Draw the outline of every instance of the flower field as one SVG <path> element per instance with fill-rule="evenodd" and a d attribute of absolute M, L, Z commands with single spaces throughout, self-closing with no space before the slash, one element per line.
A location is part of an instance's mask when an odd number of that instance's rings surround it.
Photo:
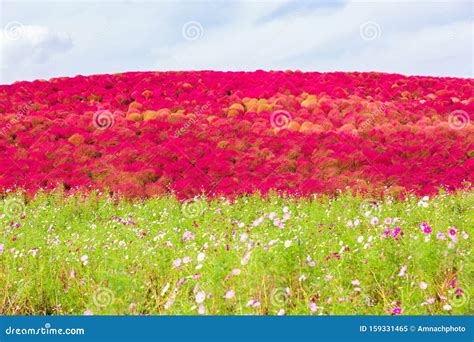
<path fill-rule="evenodd" d="M 260 196 L 242 197 L 232 203 L 220 199 L 183 204 L 172 198 L 165 197 L 148 199 L 143 202 L 115 202 L 109 198 L 90 196 L 39 195 L 26 206 L 22 217 L 1 218 L 2 230 L 0 281 L 1 314 L 125 314 L 204 314 L 225 315 L 260 314 L 270 315 L 369 314 L 461 314 L 474 313 L 470 296 L 473 285 L 472 237 L 474 197 L 472 192 L 427 199 L 412 197 L 402 202 L 388 199 L 376 203 L 346 194 L 335 199 L 321 198 L 317 201 L 273 196 L 263 200 Z M 8 197 L 6 204 L 19 201 L 18 197 Z"/>
<path fill-rule="evenodd" d="M 474 79 L 403 76 L 383 73 L 250 72 L 137 72 L 21 82 L 0 86 L 0 315 L 51 315 L 152 314 L 175 315 L 294 315 L 369 314 L 373 315 L 474 314 L 471 295 L 474 282 L 472 248 L 474 217 L 474 127 L 471 122 L 474 105 Z"/>

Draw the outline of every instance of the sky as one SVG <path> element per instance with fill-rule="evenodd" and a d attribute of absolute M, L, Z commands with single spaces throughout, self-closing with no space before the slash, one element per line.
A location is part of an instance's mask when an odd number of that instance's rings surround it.
<path fill-rule="evenodd" d="M 258 70 L 349 71 L 376 71 L 401 74 L 464 77 L 474 77 L 474 50 L 473 1 L 323 1 L 319 0 L 201 1 L 164 1 L 160 0 L 124 1 L 65 0 L 61 1 L 0 1 L 0 85 L 22 80 L 48 79 L 52 77 L 112 73 L 129 71 L 204 70 Z"/>

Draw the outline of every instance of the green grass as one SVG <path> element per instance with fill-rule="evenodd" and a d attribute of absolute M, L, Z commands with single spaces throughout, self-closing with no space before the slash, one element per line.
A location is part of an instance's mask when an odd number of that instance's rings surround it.
<path fill-rule="evenodd" d="M 89 195 L 40 194 L 26 203 L 21 194 L 11 194 L 4 199 L 0 239 L 0 315 L 84 314 L 85 310 L 97 314 L 157 314 L 186 315 L 199 313 L 195 295 L 203 291 L 207 296 L 202 304 L 207 315 L 274 315 L 283 309 L 287 315 L 330 314 L 391 314 L 394 308 L 402 308 L 402 314 L 468 314 L 474 312 L 470 297 L 474 281 L 473 272 L 472 241 L 474 214 L 474 192 L 463 192 L 452 195 L 443 194 L 428 200 L 424 206 L 417 197 L 403 201 L 387 199 L 382 202 L 375 202 L 344 194 L 334 199 L 322 198 L 316 200 L 253 196 L 240 198 L 234 203 L 225 200 L 199 201 L 182 204 L 173 198 L 158 198 L 135 202 L 117 201 L 93 194 Z M 276 227 L 267 216 L 273 211 L 276 218 L 283 219 L 283 207 L 288 207 L 289 218 L 284 222 L 284 228 Z M 399 226 L 404 234 L 395 239 L 390 236 L 383 238 L 385 227 Z M 175 259 L 189 257 L 193 260 L 177 268 L 172 266 Z M 449 227 L 456 227 L 458 240 L 453 242 L 447 234 Z M 425 221 L 432 227 L 432 234 L 425 234 L 419 225 Z M 386 217 L 399 218 L 399 223 L 383 224 Z M 123 224 L 113 217 L 132 220 L 135 224 Z M 194 234 L 194 239 L 182 240 L 186 231 Z M 228 300 L 223 296 L 231 289 L 236 296 Z M 348 221 L 360 220 L 359 226 L 348 227 Z M 261 304 L 255 307 L 246 305 L 253 298 Z M 263 222 L 254 228 L 253 222 L 263 216 Z M 437 239 L 436 233 L 445 233 L 446 240 Z M 374 225 L 369 222 L 376 216 L 381 222 Z M 405 276 L 398 276 L 403 266 L 407 267 Z M 234 269 L 241 269 L 240 275 L 231 275 Z M 81 260 L 83 255 L 88 255 L 86 266 Z M 197 261 L 199 252 L 204 254 L 204 260 Z M 419 288 L 422 281 L 428 285 L 426 289 Z M 464 293 L 454 293 L 460 287 Z M 425 304 L 430 297 L 434 303 Z"/>

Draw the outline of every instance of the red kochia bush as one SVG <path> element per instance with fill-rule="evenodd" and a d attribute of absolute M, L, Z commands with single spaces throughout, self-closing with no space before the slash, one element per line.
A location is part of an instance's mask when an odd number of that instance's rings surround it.
<path fill-rule="evenodd" d="M 361 73 L 243 72 L 152 72 L 58 78 L 47 81 L 22 82 L 0 86 L 0 190 L 23 188 L 33 192 L 42 188 L 89 189 L 98 188 L 132 197 L 156 196 L 171 191 L 184 198 L 200 194 L 229 196 L 258 191 L 265 193 L 272 190 L 295 194 L 333 193 L 348 187 L 355 191 L 380 193 L 387 191 L 397 195 L 409 191 L 422 195 L 435 193 L 442 187 L 451 190 L 470 186 L 474 173 L 474 136 L 470 118 L 474 105 L 474 81 L 470 79 L 423 77 L 409 77 L 393 74 Z"/>

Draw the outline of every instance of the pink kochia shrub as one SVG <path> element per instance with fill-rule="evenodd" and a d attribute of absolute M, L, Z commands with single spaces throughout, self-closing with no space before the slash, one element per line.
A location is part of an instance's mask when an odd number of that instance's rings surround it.
<path fill-rule="evenodd" d="M 198 72 L 152 72 L 58 78 L 47 81 L 22 82 L 0 86 L 0 190 L 24 188 L 32 193 L 40 189 L 51 189 L 59 186 L 68 189 L 100 189 L 130 197 L 143 197 L 175 192 L 181 199 L 201 194 L 231 196 L 244 193 L 276 191 L 292 194 L 334 193 L 348 188 L 361 193 L 404 195 L 407 191 L 422 195 L 436 194 L 440 187 L 450 190 L 469 187 L 474 174 L 474 134 L 470 119 L 474 106 L 474 79 L 415 77 L 376 73 L 228 72 L 202 71 Z"/>

